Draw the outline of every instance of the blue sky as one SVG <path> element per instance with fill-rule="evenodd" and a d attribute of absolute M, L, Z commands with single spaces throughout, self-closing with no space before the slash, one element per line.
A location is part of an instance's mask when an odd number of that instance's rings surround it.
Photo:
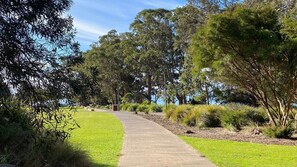
<path fill-rule="evenodd" d="M 129 27 L 137 13 L 144 9 L 153 9 L 158 8 L 173 9 L 179 6 L 183 6 L 187 3 L 186 0 L 73 0 L 73 5 L 70 11 L 70 15 L 74 18 L 74 25 L 77 31 L 76 39 L 81 45 L 81 50 L 86 51 L 91 43 L 98 41 L 98 37 L 107 33 L 110 29 L 115 29 L 119 32 L 124 32 L 129 31 Z"/>

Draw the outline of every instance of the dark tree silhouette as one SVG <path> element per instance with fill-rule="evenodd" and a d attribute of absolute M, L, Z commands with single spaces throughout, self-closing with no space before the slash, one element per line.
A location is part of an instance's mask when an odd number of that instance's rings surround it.
<path fill-rule="evenodd" d="M 67 97 L 71 93 L 70 88 L 67 83 L 68 77 L 61 58 L 68 57 L 78 54 L 78 44 L 74 42 L 75 31 L 72 24 L 72 17 L 63 15 L 70 7 L 73 1 L 67 0 L 0 0 L 0 107 L 1 115 L 6 115 L 4 118 L 0 117 L 0 127 L 8 127 L 14 123 L 14 126 L 23 126 L 21 117 L 16 118 L 17 114 L 15 111 L 27 109 L 30 115 L 28 118 L 32 119 L 29 126 L 36 131 L 35 136 L 26 135 L 22 136 L 18 132 L 18 138 L 22 140 L 24 146 L 21 150 L 25 151 L 31 141 L 43 143 L 40 138 L 56 141 L 62 141 L 67 138 L 69 133 L 64 130 L 67 124 L 76 122 L 69 122 L 71 115 L 65 113 L 59 110 L 59 101 Z M 12 139 L 7 138 L 6 143 L 0 142 L 0 152 L 4 149 L 18 148 L 21 143 L 17 142 L 13 143 Z M 15 164 L 19 163 L 23 157 L 16 155 L 18 159 Z M 0 131 L 6 133 L 8 129 L 5 131 Z M 10 143 L 13 147 L 9 147 Z"/>

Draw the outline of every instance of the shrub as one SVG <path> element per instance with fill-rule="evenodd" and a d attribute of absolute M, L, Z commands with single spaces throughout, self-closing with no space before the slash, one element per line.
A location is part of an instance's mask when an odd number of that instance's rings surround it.
<path fill-rule="evenodd" d="M 177 106 L 173 104 L 170 104 L 166 106 L 163 106 L 163 110 L 165 113 L 165 118 L 169 119 L 177 107 Z"/>
<path fill-rule="evenodd" d="M 197 105 L 188 113 L 184 120 L 184 123 L 190 126 L 209 127 L 219 127 L 221 123 L 219 114 L 224 110 L 224 107 L 219 106 L 201 105 Z"/>
<path fill-rule="evenodd" d="M 24 108 L 22 108 L 15 104 L 6 102 L 5 106 L 0 104 L 0 159 L 1 163 L 6 163 L 13 164 L 17 166 L 31 167 L 32 166 L 80 166 L 84 167 L 86 166 L 90 166 L 90 162 L 88 156 L 82 151 L 69 145 L 69 144 L 58 139 L 54 137 L 57 132 L 53 130 L 49 129 L 45 129 L 36 127 L 33 122 L 33 117 L 31 113 Z"/>
<path fill-rule="evenodd" d="M 201 127 L 219 127 L 221 126 L 221 122 L 218 112 L 215 110 L 208 110 L 210 111 L 205 111 L 200 113 L 200 116 L 198 122 L 198 126 Z"/>
<path fill-rule="evenodd" d="M 223 127 L 233 131 L 241 130 L 242 126 L 243 126 L 247 125 L 248 121 L 245 117 L 245 113 L 243 111 L 229 110 L 221 114 L 221 123 Z"/>
<path fill-rule="evenodd" d="M 149 111 L 152 112 L 162 112 L 162 107 L 154 103 L 153 103 L 149 105 Z"/>
<path fill-rule="evenodd" d="M 245 105 L 233 103 L 226 105 L 227 110 L 221 114 L 221 118 L 222 126 L 228 129 L 233 130 L 239 130 L 244 126 L 251 124 L 262 125 L 268 122 L 269 120 L 267 115 L 263 108 L 260 107 L 258 108 L 253 107 Z"/>
<path fill-rule="evenodd" d="M 193 107 L 192 105 L 180 105 L 178 106 L 177 106 L 175 110 L 173 112 L 170 117 L 171 120 L 177 122 L 183 122 L 183 120 Z"/>
<path fill-rule="evenodd" d="M 247 106 L 244 109 L 245 117 L 248 119 L 249 123 L 255 123 L 257 125 L 263 125 L 263 124 L 268 122 L 269 120 L 268 116 L 263 108 L 255 108 Z"/>
<path fill-rule="evenodd" d="M 131 104 L 129 103 L 125 103 L 127 104 L 122 104 L 121 106 L 121 110 L 125 111 L 128 110 L 128 109 Z"/>
<path fill-rule="evenodd" d="M 140 104 L 135 103 L 131 103 L 128 107 L 127 110 L 133 112 L 135 112 L 137 109 L 139 105 Z"/>
<path fill-rule="evenodd" d="M 185 117 L 183 121 L 183 123 L 189 126 L 196 126 L 198 121 L 198 119 L 200 116 L 200 115 L 199 111 L 195 110 L 190 110 L 190 111 Z"/>
<path fill-rule="evenodd" d="M 264 128 L 263 132 L 264 134 L 265 135 L 269 137 L 278 138 L 289 138 L 293 135 L 294 131 L 295 130 L 291 124 L 285 127 L 279 127 L 271 126 Z"/>
<path fill-rule="evenodd" d="M 148 101 L 146 100 L 141 103 L 143 105 L 148 105 L 152 104 Z"/>
<path fill-rule="evenodd" d="M 149 111 L 149 105 L 141 104 L 140 106 L 139 104 L 136 111 L 141 112 L 145 112 L 147 115 Z"/>

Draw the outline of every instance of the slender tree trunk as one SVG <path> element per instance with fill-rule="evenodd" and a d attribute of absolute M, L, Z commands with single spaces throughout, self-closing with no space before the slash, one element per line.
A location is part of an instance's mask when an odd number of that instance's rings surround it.
<path fill-rule="evenodd" d="M 183 96 L 183 103 L 186 104 L 187 102 L 186 96 L 184 94 Z"/>
<path fill-rule="evenodd" d="M 184 104 L 184 99 L 182 95 L 178 95 L 178 93 L 176 96 L 178 100 L 179 104 L 179 105 Z"/>
<path fill-rule="evenodd" d="M 209 105 L 210 103 L 209 90 L 207 85 L 205 86 L 206 94 L 206 104 Z"/>
<path fill-rule="evenodd" d="M 114 104 L 115 104 L 119 103 L 117 101 L 118 98 L 117 95 L 117 91 L 116 90 L 114 91 L 115 95 L 115 99 Z"/>
<path fill-rule="evenodd" d="M 152 84 L 152 76 L 149 74 L 147 75 L 148 79 L 147 77 L 148 91 L 148 97 L 147 97 L 150 104 L 151 102 L 151 98 Z"/>

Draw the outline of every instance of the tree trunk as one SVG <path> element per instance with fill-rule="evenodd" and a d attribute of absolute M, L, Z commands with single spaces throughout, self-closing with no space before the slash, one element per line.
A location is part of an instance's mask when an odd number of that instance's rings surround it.
<path fill-rule="evenodd" d="M 114 90 L 115 95 L 115 99 L 114 104 L 118 104 L 118 92 L 116 88 Z"/>
<path fill-rule="evenodd" d="M 148 91 L 148 97 L 147 97 L 150 104 L 151 102 L 151 98 L 152 84 L 152 76 L 149 74 L 147 75 L 148 79 L 147 77 Z"/>
<path fill-rule="evenodd" d="M 179 105 L 184 104 L 184 100 L 183 96 L 177 95 L 176 96 L 178 100 L 179 104 Z"/>
<path fill-rule="evenodd" d="M 186 104 L 187 102 L 186 96 L 184 94 L 183 96 L 183 103 Z"/>

